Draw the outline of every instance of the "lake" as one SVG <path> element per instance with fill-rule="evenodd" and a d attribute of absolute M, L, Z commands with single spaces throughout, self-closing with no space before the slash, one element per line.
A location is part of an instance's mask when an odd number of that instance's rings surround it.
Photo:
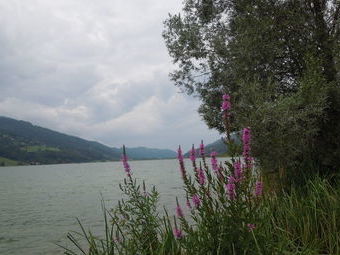
<path fill-rule="evenodd" d="M 68 243 L 66 237 L 67 232 L 73 230 L 78 231 L 79 227 L 76 221 L 76 216 L 80 219 L 86 228 L 91 228 L 96 233 L 100 233 L 103 226 L 103 220 L 101 206 L 101 193 L 108 208 L 112 208 L 122 196 L 118 186 L 124 178 L 125 174 L 121 162 L 106 162 L 102 163 L 68 164 L 32 166 L 6 167 L 0 167 L 0 254 L 23 254 L 27 255 L 32 254 L 63 254 L 63 250 L 55 244 L 64 245 Z M 182 185 L 177 160 L 171 160 L 156 160 L 134 161 L 130 162 L 134 177 L 145 180 L 148 187 L 155 185 L 160 193 L 160 205 L 165 205 L 173 214 L 176 203 L 175 196 L 181 197 L 184 204 L 184 193 L 181 189 Z M 186 161 L 186 166 L 191 166 L 190 162 Z"/>

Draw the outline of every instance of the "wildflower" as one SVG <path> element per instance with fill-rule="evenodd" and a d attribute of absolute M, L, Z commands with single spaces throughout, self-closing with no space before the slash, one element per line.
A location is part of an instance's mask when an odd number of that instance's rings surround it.
<path fill-rule="evenodd" d="M 236 181 L 237 182 L 242 181 L 240 180 L 244 177 L 242 176 L 243 174 L 241 164 L 242 163 L 238 160 L 239 161 L 234 162 L 233 166 L 234 168 L 234 174 Z"/>
<path fill-rule="evenodd" d="M 128 161 L 127 154 L 126 156 L 125 146 L 123 146 L 123 154 L 121 158 L 121 160 L 123 164 L 124 169 L 128 177 L 131 177 L 131 169 L 129 164 Z"/>
<path fill-rule="evenodd" d="M 187 177 L 186 176 L 186 173 L 184 165 L 184 159 L 181 148 L 179 145 L 178 152 L 178 157 L 177 155 L 179 162 L 180 166 L 180 170 L 183 178 Z"/>
<path fill-rule="evenodd" d="M 193 163 L 196 159 L 196 152 L 193 144 L 192 147 L 192 148 L 190 152 L 190 159 Z"/>
<path fill-rule="evenodd" d="M 242 136 L 243 146 L 243 156 L 245 157 L 249 157 L 250 155 L 250 141 L 251 137 L 250 130 L 249 128 L 245 128 L 244 127 Z"/>
<path fill-rule="evenodd" d="M 246 167 L 249 168 L 251 167 L 252 158 L 250 156 L 250 152 L 251 148 L 250 147 L 250 143 L 251 137 L 250 128 L 245 128 L 244 127 L 242 136 L 243 146 L 243 156 L 245 160 L 246 164 Z"/>
<path fill-rule="evenodd" d="M 226 184 L 226 188 L 228 196 L 230 200 L 235 200 L 236 196 L 236 188 L 235 183 L 236 179 L 232 176 L 231 176 L 229 177 L 228 178 L 228 183 Z"/>
<path fill-rule="evenodd" d="M 205 150 L 203 141 L 202 139 L 200 146 L 200 156 L 203 157 L 204 157 L 205 153 Z"/>
<path fill-rule="evenodd" d="M 213 151 L 210 156 L 211 156 L 211 162 L 212 168 L 215 172 L 216 173 L 219 171 L 218 162 L 216 158 L 217 154 L 217 153 Z"/>
<path fill-rule="evenodd" d="M 223 101 L 222 102 L 221 110 L 226 112 L 226 111 L 230 110 L 231 106 L 230 99 L 230 95 L 228 94 L 224 94 L 222 97 Z"/>
<path fill-rule="evenodd" d="M 188 208 L 188 209 L 192 209 L 191 203 L 190 203 L 189 199 L 187 199 L 186 204 Z"/>
<path fill-rule="evenodd" d="M 177 228 L 175 228 L 173 229 L 173 233 L 175 237 L 175 238 L 180 239 L 183 237 L 183 234 L 181 230 Z"/>
<path fill-rule="evenodd" d="M 262 195 L 263 189 L 263 183 L 261 181 L 257 181 L 255 185 L 255 196 L 257 196 L 257 197 Z"/>
<path fill-rule="evenodd" d="M 254 224 L 247 224 L 247 225 L 249 232 L 253 231 L 256 227 L 256 225 Z"/>
<path fill-rule="evenodd" d="M 183 218 L 184 216 L 182 209 L 180 205 L 177 205 L 176 210 L 176 214 L 178 218 Z"/>
<path fill-rule="evenodd" d="M 203 170 L 201 169 L 203 168 L 199 168 L 198 173 L 198 177 L 199 183 L 200 185 L 204 185 L 205 183 L 205 175 Z"/>
<path fill-rule="evenodd" d="M 196 194 L 195 193 L 192 197 L 192 201 L 195 207 L 198 208 L 200 207 L 201 203 L 201 201 L 198 195 Z"/>
<path fill-rule="evenodd" d="M 184 159 L 180 145 L 178 149 L 178 153 L 177 157 L 179 161 L 183 161 Z"/>

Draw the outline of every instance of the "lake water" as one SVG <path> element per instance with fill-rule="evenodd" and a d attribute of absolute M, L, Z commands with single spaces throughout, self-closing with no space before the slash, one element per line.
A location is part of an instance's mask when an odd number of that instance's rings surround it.
<path fill-rule="evenodd" d="M 27 255 L 32 254 L 63 254 L 63 250 L 55 244 L 65 245 L 67 243 L 66 236 L 67 232 L 73 230 L 79 231 L 79 227 L 75 218 L 78 217 L 87 228 L 94 229 L 95 233 L 101 231 L 103 224 L 103 220 L 100 200 L 102 195 L 108 208 L 112 208 L 122 196 L 118 186 L 125 177 L 121 162 L 109 162 L 104 163 L 69 164 L 55 165 L 8 167 L 0 167 L 0 254 L 23 254 Z M 160 194 L 160 205 L 166 205 L 170 212 L 174 212 L 176 195 L 183 198 L 182 183 L 177 160 L 147 160 L 143 161 L 131 161 L 130 164 L 133 172 L 133 176 L 139 179 L 144 179 L 149 187 L 155 184 Z M 190 162 L 185 162 L 188 167 Z"/>

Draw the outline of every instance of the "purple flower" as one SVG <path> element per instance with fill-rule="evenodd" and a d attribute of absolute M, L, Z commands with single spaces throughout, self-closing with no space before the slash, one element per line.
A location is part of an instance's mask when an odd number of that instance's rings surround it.
<path fill-rule="evenodd" d="M 188 208 L 188 209 L 192 209 L 192 207 L 190 202 L 187 198 L 186 204 Z"/>
<path fill-rule="evenodd" d="M 128 162 L 128 159 L 125 152 L 125 147 L 123 147 L 123 154 L 121 158 L 121 160 L 123 164 L 124 169 L 128 177 L 131 177 L 131 169 Z"/>
<path fill-rule="evenodd" d="M 173 233 L 175 237 L 175 238 L 180 239 L 183 237 L 183 234 L 181 230 L 176 228 L 173 229 Z"/>
<path fill-rule="evenodd" d="M 230 100 L 230 95 L 228 94 L 224 94 L 222 97 L 222 99 L 226 101 Z"/>
<path fill-rule="evenodd" d="M 255 185 L 255 196 L 257 196 L 257 197 L 262 195 L 263 191 L 263 183 L 261 181 L 257 181 Z"/>
<path fill-rule="evenodd" d="M 231 176 L 229 177 L 228 178 L 228 183 L 226 184 L 226 188 L 228 196 L 230 200 L 235 200 L 236 196 L 236 190 L 235 190 L 236 188 L 235 183 L 236 179 L 232 176 Z"/>
<path fill-rule="evenodd" d="M 180 205 L 177 205 L 176 210 L 176 214 L 178 218 L 183 218 L 184 216 L 182 209 Z"/>
<path fill-rule="evenodd" d="M 227 111 L 230 110 L 231 106 L 230 100 L 230 96 L 228 94 L 224 94 L 222 97 L 223 101 L 222 102 L 221 110 L 223 111 Z"/>
<path fill-rule="evenodd" d="M 199 183 L 200 185 L 204 185 L 205 183 L 205 175 L 204 171 L 200 168 L 199 167 L 198 173 L 198 177 Z"/>
<path fill-rule="evenodd" d="M 250 145 L 251 137 L 251 132 L 250 128 L 245 128 L 244 127 L 242 136 L 243 146 L 243 156 L 245 160 L 246 164 L 246 167 L 249 168 L 251 167 L 252 157 L 251 159 L 250 153 L 251 149 Z"/>
<path fill-rule="evenodd" d="M 215 172 L 216 174 L 219 170 L 218 162 L 216 158 L 217 153 L 213 151 L 210 156 L 211 156 L 211 162 L 212 168 Z"/>
<path fill-rule="evenodd" d="M 247 224 L 247 225 L 249 232 L 253 231 L 256 227 L 256 225 L 254 224 Z"/>
<path fill-rule="evenodd" d="M 192 148 L 190 152 L 190 159 L 193 163 L 196 159 L 196 152 L 193 144 L 192 147 Z"/>
<path fill-rule="evenodd" d="M 234 174 L 236 181 L 237 182 L 241 181 L 243 177 L 242 166 L 241 168 L 241 163 L 238 159 L 238 161 L 234 162 L 233 166 L 234 168 Z"/>
<path fill-rule="evenodd" d="M 196 194 L 195 193 L 192 197 L 192 201 L 195 207 L 198 208 L 200 207 L 201 203 L 200 197 Z"/>
<path fill-rule="evenodd" d="M 186 177 L 186 173 L 184 163 L 184 159 L 181 148 L 179 145 L 178 152 L 178 156 L 177 156 L 179 161 L 181 174 L 184 179 Z"/>
<path fill-rule="evenodd" d="M 205 153 L 205 150 L 203 141 L 202 139 L 200 146 L 200 156 L 203 157 L 204 157 Z"/>
<path fill-rule="evenodd" d="M 178 152 L 177 157 L 179 161 L 183 161 L 184 159 L 181 148 L 179 145 L 178 151 L 176 152 Z"/>

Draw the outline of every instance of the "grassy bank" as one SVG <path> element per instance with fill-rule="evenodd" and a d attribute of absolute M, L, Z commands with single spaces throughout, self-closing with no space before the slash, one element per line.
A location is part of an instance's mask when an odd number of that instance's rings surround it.
<path fill-rule="evenodd" d="M 263 208 L 268 211 L 268 221 L 265 226 L 264 233 L 268 242 L 272 246 L 271 250 L 276 254 L 340 254 L 340 236 L 339 232 L 340 228 L 340 184 L 335 184 L 331 185 L 326 179 L 316 177 L 307 181 L 306 185 L 302 187 L 292 187 L 289 191 L 272 194 L 268 194 Z"/>

